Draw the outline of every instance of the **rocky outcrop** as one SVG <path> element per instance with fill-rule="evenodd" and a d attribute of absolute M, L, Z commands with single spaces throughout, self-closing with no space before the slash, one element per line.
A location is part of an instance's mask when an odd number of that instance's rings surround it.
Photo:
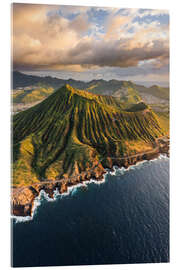
<path fill-rule="evenodd" d="M 12 191 L 12 211 L 13 215 L 20 216 L 30 216 L 32 212 L 32 209 L 34 200 L 38 195 L 38 191 L 32 187 L 25 187 L 23 188 L 13 188 Z"/>
<path fill-rule="evenodd" d="M 106 162 L 102 163 L 95 162 L 94 164 L 96 165 L 93 169 L 85 171 L 79 175 L 75 175 L 72 177 L 67 177 L 63 179 L 52 181 L 54 180 L 46 180 L 28 187 L 12 188 L 12 214 L 15 216 L 31 216 L 33 208 L 34 200 L 39 194 L 42 189 L 47 193 L 50 198 L 53 198 L 55 190 L 58 190 L 60 194 L 67 192 L 68 187 L 78 184 L 91 179 L 95 179 L 98 181 L 102 180 L 106 171 L 104 168 L 108 168 L 108 169 L 112 170 L 114 165 L 115 165 L 121 168 L 122 167 L 128 168 L 129 166 L 134 165 L 138 162 L 145 160 L 150 160 L 158 157 L 160 153 L 166 153 L 169 157 L 169 138 L 164 138 L 166 139 L 161 138 L 156 141 L 158 146 L 151 150 L 145 153 L 140 153 L 134 156 L 125 158 L 107 158 Z"/>

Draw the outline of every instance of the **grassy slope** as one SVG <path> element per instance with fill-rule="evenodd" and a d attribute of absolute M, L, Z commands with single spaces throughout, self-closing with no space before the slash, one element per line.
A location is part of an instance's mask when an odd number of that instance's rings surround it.
<path fill-rule="evenodd" d="M 158 115 L 158 120 L 163 130 L 166 134 L 169 134 L 169 102 L 168 104 L 169 96 L 169 88 L 167 87 L 162 87 L 155 85 L 150 87 L 146 87 L 141 85 L 137 85 L 133 83 L 130 81 L 123 81 L 119 82 L 115 80 L 112 80 L 106 83 L 103 81 L 98 82 L 100 83 L 94 84 L 91 88 L 87 89 L 85 89 L 94 93 L 99 93 L 104 94 L 104 92 L 107 92 L 112 95 L 116 96 L 116 100 L 118 100 L 121 105 L 121 108 L 128 110 L 126 111 L 131 111 L 133 106 L 138 103 L 142 101 L 141 96 L 141 94 L 144 94 L 156 97 L 164 100 L 168 102 L 164 104 L 152 104 L 151 107 L 156 113 L 157 117 Z M 120 98 L 117 97 L 120 96 Z"/>
<path fill-rule="evenodd" d="M 148 93 L 162 99 L 167 99 L 168 101 L 169 97 L 169 88 L 167 87 L 162 87 L 155 85 L 150 87 L 149 87 L 147 91 L 148 91 Z"/>
<path fill-rule="evenodd" d="M 71 79 L 65 81 L 65 80 L 49 77 L 51 76 L 43 77 L 33 76 L 20 73 L 21 72 L 14 71 L 13 74 L 13 88 L 19 87 L 23 87 L 33 85 L 42 85 L 51 86 L 54 88 L 60 87 L 67 83 L 71 84 L 74 87 L 82 89 L 86 89 L 96 94 L 105 94 L 112 95 L 117 91 L 122 88 L 126 87 L 130 87 L 134 89 L 135 90 L 137 90 L 138 94 L 143 93 L 148 93 L 155 96 L 159 98 L 168 99 L 169 99 L 169 88 L 167 87 L 162 87 L 155 85 L 149 88 L 141 85 L 138 85 L 130 81 L 124 81 L 112 80 L 108 81 L 102 80 L 93 80 L 89 82 L 78 81 Z"/>
<path fill-rule="evenodd" d="M 70 86 L 66 85 L 39 104 L 23 112 L 19 113 L 13 117 L 13 147 L 14 145 L 13 181 L 14 185 L 25 185 L 46 178 L 51 179 L 85 171 L 88 168 L 92 168 L 94 161 L 104 157 L 120 157 L 124 155 L 136 153 L 150 148 L 152 143 L 156 137 L 161 136 L 163 132 L 154 113 L 150 109 L 146 112 L 142 110 L 134 112 L 123 111 L 115 98 L 111 97 L 96 95 L 87 92 L 74 89 Z M 103 164 L 108 164 L 106 159 Z"/>
<path fill-rule="evenodd" d="M 48 88 L 42 87 L 38 87 L 40 88 L 29 90 L 19 90 L 13 93 L 12 92 L 13 103 L 16 104 L 21 103 L 26 104 L 31 103 L 42 100 L 48 96 L 53 93 L 54 89 L 51 87 L 46 87 Z"/>
<path fill-rule="evenodd" d="M 96 94 L 105 94 L 114 95 L 118 90 L 121 94 L 121 90 L 125 88 L 127 88 L 128 92 L 130 89 L 131 93 L 131 98 L 133 95 L 136 100 L 136 97 L 134 96 L 139 96 L 142 93 L 150 94 L 151 95 L 161 99 L 165 99 L 168 100 L 169 98 L 169 88 L 167 87 L 162 87 L 155 85 L 154 85 L 150 87 L 146 87 L 141 85 L 137 85 L 134 83 L 130 81 L 118 81 L 114 80 L 106 81 L 101 80 L 96 83 L 92 81 L 91 86 L 87 90 Z"/>
<path fill-rule="evenodd" d="M 156 114 L 158 118 L 158 120 L 161 126 L 164 133 L 169 135 L 169 131 L 170 133 L 169 129 L 170 128 L 169 126 L 170 124 L 169 121 L 170 123 L 169 118 L 169 112 L 156 112 Z"/>

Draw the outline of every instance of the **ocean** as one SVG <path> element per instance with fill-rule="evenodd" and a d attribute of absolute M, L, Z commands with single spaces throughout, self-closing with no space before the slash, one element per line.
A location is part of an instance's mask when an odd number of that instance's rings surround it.
<path fill-rule="evenodd" d="M 16 267 L 37 266 L 91 265 L 98 264 L 122 264 L 145 263 L 157 263 L 169 261 L 169 158 L 162 156 L 154 161 L 147 161 L 131 167 L 128 170 L 115 168 L 113 173 L 108 172 L 102 184 L 97 184 L 94 182 L 89 183 L 86 189 L 81 186 L 69 190 L 69 194 L 63 195 L 56 194 L 56 200 L 49 200 L 47 195 L 42 192 L 40 197 L 36 203 L 36 208 L 32 219 L 16 218 L 12 218 L 12 265 Z"/>

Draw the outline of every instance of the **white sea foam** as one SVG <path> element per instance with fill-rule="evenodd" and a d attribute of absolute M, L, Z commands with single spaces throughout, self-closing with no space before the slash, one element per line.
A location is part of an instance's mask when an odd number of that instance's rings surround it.
<path fill-rule="evenodd" d="M 157 160 L 160 159 L 160 160 L 163 159 L 169 160 L 169 156 L 168 158 L 167 154 L 160 154 L 158 158 L 150 160 L 152 162 Z"/>
<path fill-rule="evenodd" d="M 33 205 L 32 212 L 32 216 L 24 216 L 26 217 L 20 216 L 12 216 L 12 217 L 15 221 L 15 223 L 31 221 L 34 217 L 37 211 L 37 209 L 41 204 L 42 200 L 45 200 L 49 202 L 53 202 L 59 198 L 59 197 L 62 198 L 66 196 L 73 195 L 79 188 L 84 187 L 88 187 L 86 186 L 92 183 L 99 185 L 105 183 L 105 175 L 107 174 L 106 172 L 102 180 L 98 180 L 92 179 L 88 181 L 84 181 L 83 183 L 78 183 L 77 185 L 69 186 L 67 189 L 67 191 L 61 194 L 59 193 L 58 189 L 54 190 L 53 198 L 50 198 L 48 194 L 43 190 L 41 190 L 39 194 L 35 199 Z"/>
<path fill-rule="evenodd" d="M 132 165 L 127 168 L 124 167 L 120 168 L 117 166 L 113 166 L 113 170 L 111 171 L 107 168 L 106 171 L 102 180 L 98 180 L 92 179 L 82 182 L 84 183 L 79 183 L 75 185 L 71 186 L 68 187 L 66 192 L 65 192 L 61 194 L 59 193 L 58 189 L 54 190 L 53 198 L 50 198 L 48 194 L 43 190 L 41 190 L 39 194 L 35 199 L 33 205 L 32 212 L 32 216 L 24 216 L 26 217 L 18 216 L 12 216 L 16 223 L 23 222 L 27 222 L 31 221 L 34 217 L 37 211 L 37 208 L 40 206 L 43 199 L 49 202 L 53 202 L 59 198 L 62 198 L 66 196 L 73 195 L 75 194 L 78 189 L 82 187 L 86 187 L 90 184 L 92 183 L 98 185 L 100 185 L 106 182 L 106 175 L 108 175 L 108 174 L 117 176 L 120 175 L 124 175 L 127 171 L 136 169 L 136 168 L 140 169 L 145 163 L 150 162 L 154 162 L 158 160 L 165 159 L 169 159 L 169 157 L 165 154 L 160 154 L 159 157 L 151 160 L 145 160 L 138 162 L 134 165 Z"/>
<path fill-rule="evenodd" d="M 82 187 L 86 187 L 90 184 L 93 183 L 99 185 L 105 183 L 105 177 L 107 173 L 107 171 L 104 175 L 103 179 L 102 180 L 98 180 L 92 179 L 85 181 L 82 182 L 84 183 L 79 183 L 75 185 L 68 187 L 66 192 L 65 192 L 59 195 L 62 197 L 72 195 L 80 188 Z"/>
<path fill-rule="evenodd" d="M 113 170 L 107 172 L 111 175 L 120 176 L 118 175 L 123 175 L 128 171 L 136 169 L 141 169 L 143 165 L 149 162 L 154 162 L 158 160 L 167 159 L 168 161 L 169 157 L 165 154 L 160 154 L 158 157 L 150 160 L 144 160 L 140 161 L 133 165 L 131 165 L 127 168 L 123 167 L 119 168 L 118 166 L 113 166 Z"/>
<path fill-rule="evenodd" d="M 29 216 L 24 216 L 26 217 L 22 216 L 12 216 L 12 217 L 15 221 L 15 223 L 27 222 L 31 220 L 32 220 L 33 217 Z"/>
<path fill-rule="evenodd" d="M 131 165 L 127 168 L 123 167 L 119 168 L 118 166 L 113 166 L 113 170 L 108 172 L 109 174 L 114 176 L 123 175 L 128 171 L 133 170 L 137 168 L 140 169 L 144 163 L 149 162 L 146 160 L 141 161 L 136 163 L 137 164 Z"/>
<path fill-rule="evenodd" d="M 15 221 L 15 223 L 23 222 L 27 222 L 32 220 L 35 214 L 37 209 L 41 204 L 41 194 L 42 190 L 37 197 L 35 199 L 33 205 L 32 212 L 32 216 L 12 216 L 12 217 Z"/>

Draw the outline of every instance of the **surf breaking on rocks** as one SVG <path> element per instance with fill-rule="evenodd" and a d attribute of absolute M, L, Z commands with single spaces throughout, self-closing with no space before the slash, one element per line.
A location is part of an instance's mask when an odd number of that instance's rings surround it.
<path fill-rule="evenodd" d="M 168 156 L 164 154 L 160 154 L 158 158 L 155 158 L 151 160 L 145 160 L 137 162 L 135 165 L 132 165 L 127 168 L 124 167 L 120 168 L 117 166 L 113 166 L 113 170 L 106 169 L 106 172 L 102 180 L 98 180 L 92 179 L 88 181 L 84 181 L 83 183 L 79 183 L 75 185 L 71 186 L 68 187 L 66 192 L 60 194 L 58 190 L 56 188 L 53 193 L 53 198 L 50 198 L 48 194 L 43 190 L 40 191 L 39 195 L 35 198 L 32 210 L 32 215 L 30 216 L 12 216 L 12 218 L 15 222 L 16 223 L 24 222 L 28 222 L 33 220 L 37 212 L 38 206 L 39 208 L 43 200 L 45 200 L 49 202 L 53 202 L 57 200 L 58 199 L 63 199 L 63 197 L 68 196 L 73 196 L 78 189 L 84 187 L 86 187 L 91 184 L 100 185 L 106 182 L 107 181 L 107 177 L 105 177 L 109 174 L 114 176 L 118 176 L 123 175 L 127 172 L 131 170 L 138 169 L 142 168 L 143 165 L 150 162 L 154 162 L 158 160 L 166 159 L 170 159 L 169 158 Z"/>

